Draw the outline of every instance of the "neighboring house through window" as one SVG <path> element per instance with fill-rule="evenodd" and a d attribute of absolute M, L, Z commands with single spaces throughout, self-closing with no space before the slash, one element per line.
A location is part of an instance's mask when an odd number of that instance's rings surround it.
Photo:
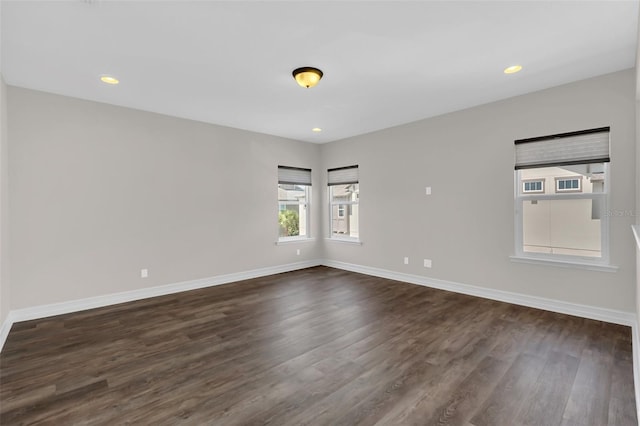
<path fill-rule="evenodd" d="M 516 219 L 516 257 L 535 258 L 578 263 L 609 264 L 609 222 L 605 210 L 608 203 L 609 185 L 609 127 L 515 141 L 516 161 L 515 167 L 516 193 L 515 205 Z"/>
<path fill-rule="evenodd" d="M 311 170 L 309 169 L 284 166 L 278 166 L 278 205 L 279 241 L 293 240 L 310 237 L 310 208 Z"/>
<path fill-rule="evenodd" d="M 359 186 L 358 165 L 331 169 L 328 170 L 329 199 L 330 199 L 330 238 L 352 240 L 356 241 L 359 240 Z"/>

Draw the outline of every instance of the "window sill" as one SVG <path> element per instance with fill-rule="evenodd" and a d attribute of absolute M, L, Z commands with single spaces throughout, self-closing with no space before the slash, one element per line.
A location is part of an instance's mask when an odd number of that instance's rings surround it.
<path fill-rule="evenodd" d="M 324 240 L 328 241 L 335 242 L 343 244 L 360 245 L 362 245 L 362 241 L 358 239 L 336 238 L 327 238 Z"/>
<path fill-rule="evenodd" d="M 300 243 L 304 243 L 311 242 L 315 241 L 315 238 L 312 238 L 302 237 L 300 238 L 295 238 L 285 239 L 279 240 L 274 243 L 277 245 L 283 245 Z"/>
<path fill-rule="evenodd" d="M 594 271 L 607 272 L 611 272 L 613 273 L 618 271 L 618 266 L 593 263 L 580 262 L 576 261 L 556 260 L 522 256 L 508 256 L 512 262 L 542 265 L 589 270 Z"/>

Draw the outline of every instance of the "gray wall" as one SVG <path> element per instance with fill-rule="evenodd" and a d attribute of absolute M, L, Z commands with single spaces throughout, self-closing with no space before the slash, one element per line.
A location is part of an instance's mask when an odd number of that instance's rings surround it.
<path fill-rule="evenodd" d="M 324 258 L 559 300 L 634 312 L 635 259 L 630 216 L 611 218 L 611 261 L 621 268 L 613 273 L 511 263 L 508 257 L 514 252 L 513 195 L 513 139 L 611 125 L 612 181 L 611 208 L 624 211 L 635 207 L 635 121 L 634 70 L 628 70 L 320 146 L 18 88 L 8 87 L 9 194 L 10 202 L 11 310 L 313 259 Z M 360 226 L 362 247 L 318 240 L 314 243 L 277 246 L 277 164 L 313 168 L 312 235 L 322 237 L 328 234 L 325 178 L 326 168 L 356 164 L 360 165 Z M 422 258 L 433 259 L 433 269 L 422 267 Z M 150 278 L 140 279 L 140 268 L 149 268 Z M 432 196 L 423 195 L 427 185 L 433 188 Z M 403 256 L 410 256 L 410 265 L 402 265 Z"/>
<path fill-rule="evenodd" d="M 11 226 L 11 310 L 66 301 L 319 258 L 318 244 L 277 245 L 277 168 L 279 164 L 312 168 L 314 182 L 320 181 L 319 146 L 280 138 L 17 88 L 8 87 L 9 142 L 10 146 L 9 183 Z M 319 234 L 319 218 L 312 218 L 312 235 Z M 140 279 L 140 268 L 149 268 L 149 279 Z M 313 201 L 320 200 L 320 186 L 316 185 Z"/>
<path fill-rule="evenodd" d="M 630 215 L 611 218 L 611 260 L 620 267 L 617 273 L 599 272 L 510 262 L 509 258 L 514 252 L 514 215 L 513 188 L 514 140 L 524 138 L 611 125 L 611 208 L 623 211 L 635 209 L 635 70 L 627 70 L 542 91 L 324 145 L 322 151 L 324 168 L 358 164 L 360 175 L 360 235 L 363 246 L 327 243 L 325 256 L 329 259 L 490 288 L 634 313 L 635 251 L 630 226 L 634 220 Z M 432 259 L 434 268 L 427 269 L 422 266 L 424 257 Z M 425 196 L 425 186 L 432 186 L 433 195 Z M 403 265 L 403 256 L 410 256 L 410 265 Z"/>
<path fill-rule="evenodd" d="M 0 324 L 3 324 L 11 307 L 9 275 L 9 257 L 8 242 L 9 238 L 8 233 L 9 229 L 8 224 L 8 149 L 7 126 L 7 87 L 0 73 Z"/>

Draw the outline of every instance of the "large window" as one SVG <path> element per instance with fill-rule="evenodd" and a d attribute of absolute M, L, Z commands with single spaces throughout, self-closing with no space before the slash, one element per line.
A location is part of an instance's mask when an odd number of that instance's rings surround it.
<path fill-rule="evenodd" d="M 330 205 L 330 226 L 331 238 L 350 240 L 359 240 L 359 224 L 358 220 L 359 212 L 359 189 L 358 166 L 345 167 L 330 169 L 328 171 L 328 178 Z"/>
<path fill-rule="evenodd" d="M 278 203 L 279 241 L 293 240 L 297 239 L 310 237 L 309 227 L 310 221 L 310 209 L 311 169 L 282 166 L 278 166 Z"/>
<path fill-rule="evenodd" d="M 609 190 L 609 127 L 590 130 L 516 141 L 516 198 L 515 202 L 516 218 L 516 256 L 582 263 L 609 263 L 608 220 L 606 213 Z"/>

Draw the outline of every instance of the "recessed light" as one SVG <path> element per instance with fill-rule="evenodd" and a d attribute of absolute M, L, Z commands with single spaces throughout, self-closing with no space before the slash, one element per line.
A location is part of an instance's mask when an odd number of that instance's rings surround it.
<path fill-rule="evenodd" d="M 119 84 L 119 80 L 116 78 L 112 76 L 108 75 L 102 75 L 100 78 L 100 80 L 104 83 L 112 85 L 116 85 Z"/>
<path fill-rule="evenodd" d="M 316 127 L 312 129 L 312 132 L 314 132 L 318 133 L 322 131 L 322 129 L 317 127 Z"/>
<path fill-rule="evenodd" d="M 513 65 L 504 69 L 504 73 L 507 74 L 513 74 L 518 72 L 522 70 L 522 66 L 520 65 Z"/>

